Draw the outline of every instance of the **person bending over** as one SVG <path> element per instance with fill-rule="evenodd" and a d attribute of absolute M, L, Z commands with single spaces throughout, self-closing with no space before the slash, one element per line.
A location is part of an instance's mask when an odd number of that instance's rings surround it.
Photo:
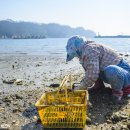
<path fill-rule="evenodd" d="M 123 94 L 124 95 L 130 94 L 130 66 L 117 52 L 110 48 L 103 45 L 97 44 L 93 41 L 87 41 L 84 37 L 78 36 L 74 36 L 70 38 L 69 37 L 66 48 L 67 54 L 67 58 L 66 60 L 67 62 L 71 60 L 75 57 L 78 57 L 80 62 L 82 65 L 85 71 L 85 75 L 83 79 L 81 81 L 79 86 L 75 88 L 76 90 L 81 89 L 87 89 L 93 85 L 93 89 L 101 88 L 105 87 L 103 81 L 111 85 L 112 90 L 112 94 L 113 98 L 116 102 L 120 102 L 122 98 Z"/>

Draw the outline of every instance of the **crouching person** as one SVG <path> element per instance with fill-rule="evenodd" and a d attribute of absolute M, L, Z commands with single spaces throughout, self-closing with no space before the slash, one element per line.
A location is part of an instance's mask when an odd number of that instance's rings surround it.
<path fill-rule="evenodd" d="M 75 88 L 76 89 L 87 89 L 93 85 L 93 88 L 91 89 L 98 89 L 105 88 L 103 81 L 111 85 L 113 97 L 114 101 L 119 102 L 121 101 L 123 95 L 127 95 L 130 94 L 130 65 L 124 60 L 122 58 L 118 53 L 110 48 L 107 47 L 96 43 L 92 41 L 88 41 L 84 38 L 79 36 L 73 36 L 68 40 L 66 48 L 67 54 L 67 58 L 66 60 L 67 62 L 71 60 L 75 57 L 79 57 L 79 61 L 82 65 L 85 71 L 85 76 L 80 83 L 80 86 Z"/>

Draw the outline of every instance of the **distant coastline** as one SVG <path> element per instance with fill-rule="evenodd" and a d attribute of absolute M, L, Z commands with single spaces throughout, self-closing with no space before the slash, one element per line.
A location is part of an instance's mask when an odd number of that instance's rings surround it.
<path fill-rule="evenodd" d="M 36 36 L 30 36 L 32 37 L 24 36 L 25 37 L 20 36 L 12 37 L 14 36 L 11 37 L 4 36 L 0 37 L 0 39 L 45 39 L 47 37 L 43 36 L 40 37 Z"/>
<path fill-rule="evenodd" d="M 97 34 L 93 31 L 88 29 L 86 31 L 86 29 L 82 27 L 78 27 L 74 28 L 67 25 L 61 25 L 57 23 L 47 23 L 49 24 L 41 23 L 28 22 L 20 21 L 15 21 L 8 19 L 6 20 L 0 20 L 0 39 L 36 39 L 53 38 L 67 38 L 72 36 L 73 35 L 81 35 L 87 37 L 93 37 Z"/>
<path fill-rule="evenodd" d="M 110 36 L 103 36 L 99 35 L 94 37 L 95 38 L 130 38 L 130 35 L 122 35 Z"/>

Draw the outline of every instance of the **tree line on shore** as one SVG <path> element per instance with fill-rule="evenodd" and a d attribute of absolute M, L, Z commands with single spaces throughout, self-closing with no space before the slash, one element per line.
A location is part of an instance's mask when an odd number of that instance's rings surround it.
<path fill-rule="evenodd" d="M 86 30 L 82 27 L 73 28 L 69 26 L 66 25 L 62 25 L 54 23 L 44 24 L 30 22 L 26 22 L 20 21 L 19 22 L 11 20 L 1 20 L 0 23 L 0 39 L 9 39 L 7 38 L 14 39 L 34 39 L 51 38 L 65 38 L 69 37 L 73 35 L 81 35 L 87 37 L 94 37 L 96 35 L 94 31 L 90 30 Z"/>

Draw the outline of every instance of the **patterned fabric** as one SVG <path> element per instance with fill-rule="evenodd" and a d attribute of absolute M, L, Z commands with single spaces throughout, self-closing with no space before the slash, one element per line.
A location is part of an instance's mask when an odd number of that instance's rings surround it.
<path fill-rule="evenodd" d="M 105 68 L 101 76 L 103 80 L 104 81 L 109 84 L 110 84 L 113 90 L 113 95 L 117 97 L 122 97 L 124 95 L 130 94 L 130 73 L 129 69 L 130 71 L 130 65 L 125 61 L 123 60 L 122 59 L 118 65 L 110 65 Z"/>
<path fill-rule="evenodd" d="M 98 44 L 94 43 L 96 42 L 87 41 L 82 38 L 78 36 L 74 36 L 68 40 L 67 46 L 66 48 L 68 57 L 67 58 L 67 62 L 75 57 L 78 57 L 80 62 L 85 70 L 85 76 L 80 85 L 77 89 L 86 89 L 86 88 L 91 86 L 96 82 L 99 77 L 105 82 L 111 85 L 111 86 L 113 90 L 113 95 L 121 99 L 121 98 L 123 95 L 124 94 L 129 94 L 130 92 L 130 65 L 120 57 L 118 53 L 111 49 L 105 46 Z"/>
<path fill-rule="evenodd" d="M 84 43 L 85 45 L 86 39 L 83 37 L 78 36 L 74 36 L 72 37 L 68 40 L 66 48 L 67 54 L 67 59 L 66 60 L 67 62 L 71 60 L 75 57 L 80 57 L 82 52 L 81 53 L 81 48 L 83 45 Z"/>
<path fill-rule="evenodd" d="M 96 42 L 88 43 L 88 41 L 86 45 L 85 43 L 82 47 L 82 57 L 80 58 L 82 65 L 85 70 L 85 76 L 83 80 L 81 81 L 83 86 L 89 87 L 93 85 L 98 78 L 101 71 L 102 72 L 107 66 L 111 65 L 115 65 L 119 64 L 120 60 L 122 59 L 119 54 L 110 48 L 107 47 L 99 44 L 94 43 Z"/>
<path fill-rule="evenodd" d="M 125 87 L 130 84 L 130 73 L 126 70 L 118 66 L 114 65 L 110 65 L 106 67 L 104 71 L 104 72 L 103 76 L 104 74 L 103 79 L 106 83 L 109 83 L 111 85 L 112 89 L 117 90 L 121 90 Z"/>
<path fill-rule="evenodd" d="M 122 59 L 118 65 L 116 65 L 130 72 L 130 65 L 129 65 L 127 61 L 126 63 L 126 61 Z"/>
<path fill-rule="evenodd" d="M 127 86 L 122 89 L 123 93 L 123 95 L 127 95 L 129 98 L 130 94 L 130 85 Z"/>

